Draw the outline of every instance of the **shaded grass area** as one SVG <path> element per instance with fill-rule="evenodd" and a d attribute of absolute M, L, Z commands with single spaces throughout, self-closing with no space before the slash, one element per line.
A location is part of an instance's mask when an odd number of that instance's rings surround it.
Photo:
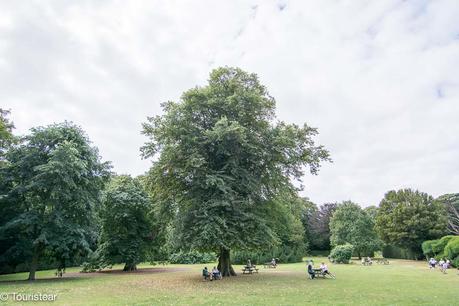
<path fill-rule="evenodd" d="M 57 301 L 49 304 L 62 305 L 185 305 L 323 305 L 457 305 L 459 301 L 459 276 L 457 270 L 451 270 L 445 275 L 437 271 L 430 271 L 424 262 L 393 260 L 390 265 L 374 265 L 366 268 L 355 262 L 349 265 L 329 265 L 331 271 L 336 274 L 337 280 L 323 279 L 309 280 L 306 275 L 305 263 L 279 265 L 277 269 L 260 269 L 260 273 L 252 275 L 241 275 L 220 281 L 204 282 L 201 277 L 201 270 L 204 265 L 168 265 L 165 272 L 163 266 L 140 265 L 139 268 L 149 268 L 158 269 L 158 273 L 121 274 L 117 273 L 100 273 L 96 275 L 76 274 L 77 268 L 69 269 L 63 279 L 51 279 L 39 280 L 33 283 L 19 280 L 27 278 L 27 273 L 0 276 L 0 292 L 43 293 L 57 294 Z M 54 277 L 54 271 L 42 271 L 36 276 L 40 279 Z M 323 259 L 315 258 L 316 266 Z M 3 304 L 19 304 L 11 301 Z M 235 266 L 239 272 L 242 266 Z M 44 301 L 39 305 L 47 305 Z M 214 265 L 208 264 L 209 269 Z M 27 305 L 34 304 L 28 301 Z"/>

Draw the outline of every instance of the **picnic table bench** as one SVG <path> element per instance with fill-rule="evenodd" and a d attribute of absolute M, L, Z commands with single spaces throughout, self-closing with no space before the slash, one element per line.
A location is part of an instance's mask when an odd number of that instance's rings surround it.
<path fill-rule="evenodd" d="M 277 266 L 277 264 L 273 264 L 272 262 L 267 262 L 263 264 L 263 267 L 266 268 L 276 268 Z"/>
<path fill-rule="evenodd" d="M 377 264 L 381 264 L 388 265 L 389 264 L 389 260 L 385 258 L 378 258 L 376 259 L 375 259 L 377 263 Z"/>
<path fill-rule="evenodd" d="M 335 275 L 329 272 L 327 273 L 329 274 L 323 273 L 322 269 L 318 268 L 313 268 L 314 276 L 315 277 L 321 277 L 326 278 L 328 276 L 331 278 L 335 279 Z"/>
<path fill-rule="evenodd" d="M 255 265 L 251 265 L 253 266 L 244 266 L 244 268 L 242 270 L 243 274 L 249 274 L 258 273 L 258 267 L 257 269 Z"/>

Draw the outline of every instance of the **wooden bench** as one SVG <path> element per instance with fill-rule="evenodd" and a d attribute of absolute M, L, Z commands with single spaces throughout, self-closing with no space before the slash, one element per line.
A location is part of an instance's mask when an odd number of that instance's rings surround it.
<path fill-rule="evenodd" d="M 263 266 L 265 268 L 276 268 L 277 266 L 277 264 L 273 264 L 272 262 L 266 262 L 268 263 L 264 263 Z"/>
<path fill-rule="evenodd" d="M 329 277 L 334 279 L 336 278 L 335 275 L 329 272 L 327 273 L 323 273 L 321 269 L 313 269 L 315 279 L 317 277 L 322 277 L 324 278 Z M 311 278 L 311 275 L 308 276 Z"/>
<path fill-rule="evenodd" d="M 257 266 L 250 266 L 252 267 L 246 266 L 242 269 L 243 274 L 249 274 L 258 273 L 258 268 L 255 267 Z"/>
<path fill-rule="evenodd" d="M 388 260 L 385 258 L 377 258 L 379 259 L 375 259 L 377 263 L 377 264 L 381 264 L 388 265 L 389 264 L 389 260 Z"/>

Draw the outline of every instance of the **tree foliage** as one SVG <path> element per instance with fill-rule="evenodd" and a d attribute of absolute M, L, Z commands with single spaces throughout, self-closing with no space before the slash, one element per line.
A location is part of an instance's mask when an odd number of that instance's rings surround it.
<path fill-rule="evenodd" d="M 254 249 L 268 247 L 276 242 L 277 238 L 267 218 L 272 207 L 274 198 L 286 189 L 293 189 L 290 179 L 302 177 L 304 166 L 308 166 L 311 173 L 316 174 L 320 166 L 320 162 L 328 159 L 328 152 L 321 146 L 315 145 L 313 138 L 318 131 L 306 125 L 300 126 L 275 121 L 275 101 L 260 82 L 255 74 L 246 73 L 239 68 L 218 68 L 211 73 L 208 85 L 191 89 L 184 93 L 179 102 L 169 102 L 162 104 L 164 112 L 162 116 L 151 117 L 143 126 L 143 133 L 150 138 L 142 149 L 144 158 L 156 158 L 148 175 L 152 192 L 161 204 L 161 214 L 173 221 L 177 229 L 177 237 L 185 247 L 219 252 L 223 275 L 233 274 L 230 268 L 229 253 L 230 249 Z"/>
<path fill-rule="evenodd" d="M 447 211 L 448 215 L 448 230 L 451 234 L 455 235 L 459 235 L 459 193 L 455 193 L 457 194 L 446 194 L 439 197 L 436 200 L 444 205 Z"/>
<path fill-rule="evenodd" d="M 381 244 L 374 229 L 374 224 L 370 216 L 358 205 L 349 201 L 345 201 L 337 207 L 330 221 L 331 243 L 334 246 L 343 245 L 347 243 L 353 245 L 354 251 L 359 258 L 364 255 L 367 255 L 381 248 Z"/>
<path fill-rule="evenodd" d="M 331 250 L 330 239 L 330 226 L 329 228 L 331 217 L 339 205 L 336 203 L 325 203 L 318 208 L 318 210 L 313 211 L 307 222 L 305 222 L 305 226 L 307 226 L 309 234 L 308 236 L 311 250 Z"/>
<path fill-rule="evenodd" d="M 8 148 L 18 140 L 13 134 L 14 124 L 6 117 L 10 114 L 10 110 L 5 110 L 0 108 L 0 167 L 4 161 L 4 157 L 6 152 Z"/>
<path fill-rule="evenodd" d="M 380 204 L 376 219 L 376 229 L 379 235 L 384 242 L 407 248 L 417 253 L 421 253 L 421 245 L 423 241 L 441 237 L 445 232 L 447 222 L 446 213 L 444 206 L 429 195 L 425 193 L 408 189 L 403 189 L 396 191 L 390 191 L 386 193 Z"/>
<path fill-rule="evenodd" d="M 0 204 L 4 214 L 0 228 L 0 239 L 8 244 L 8 248 L 2 255 L 2 259 L 6 260 L 10 257 L 20 257 L 29 262 L 30 268 L 30 279 L 34 279 L 37 266 L 44 253 L 48 258 L 55 258 L 63 269 L 68 261 L 89 251 L 89 246 L 96 238 L 94 227 L 94 212 L 100 201 L 100 193 L 109 174 L 109 164 L 101 162 L 96 148 L 92 147 L 86 135 L 79 127 L 67 122 L 43 127 L 33 128 L 30 135 L 26 136 L 21 144 L 9 150 L 6 155 L 7 165 L 0 170 L 2 178 Z"/>
<path fill-rule="evenodd" d="M 154 223 L 151 200 L 139 182 L 129 176 L 123 175 L 113 178 L 103 196 L 103 204 L 101 212 L 101 232 L 100 245 L 97 251 L 103 266 L 109 266 L 120 263 L 125 263 L 124 271 L 130 271 L 135 270 L 137 264 L 145 260 L 151 249 L 154 245 L 155 236 Z"/>

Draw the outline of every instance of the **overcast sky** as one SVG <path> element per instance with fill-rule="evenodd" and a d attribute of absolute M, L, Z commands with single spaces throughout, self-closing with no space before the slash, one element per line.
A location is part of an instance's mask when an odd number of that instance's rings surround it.
<path fill-rule="evenodd" d="M 69 120 L 81 125 L 98 148 L 104 160 L 111 160 L 117 173 L 142 174 L 151 163 L 140 158 L 139 147 L 147 140 L 140 133 L 142 123 L 149 116 L 160 114 L 160 102 L 177 100 L 184 90 L 206 83 L 210 70 L 219 66 L 237 66 L 257 74 L 277 101 L 278 118 L 287 122 L 306 123 L 319 129 L 317 141 L 329 149 L 334 162 L 323 166 L 318 176 L 305 175 L 303 194 L 318 203 L 352 200 L 364 206 L 378 204 L 386 191 L 406 187 L 416 188 L 436 196 L 459 191 L 459 4 L 458 0 L 442 1 L 214 1 L 6 1 L 0 1 L 0 107 L 9 109 L 18 134 L 25 134 L 31 127 Z"/>

